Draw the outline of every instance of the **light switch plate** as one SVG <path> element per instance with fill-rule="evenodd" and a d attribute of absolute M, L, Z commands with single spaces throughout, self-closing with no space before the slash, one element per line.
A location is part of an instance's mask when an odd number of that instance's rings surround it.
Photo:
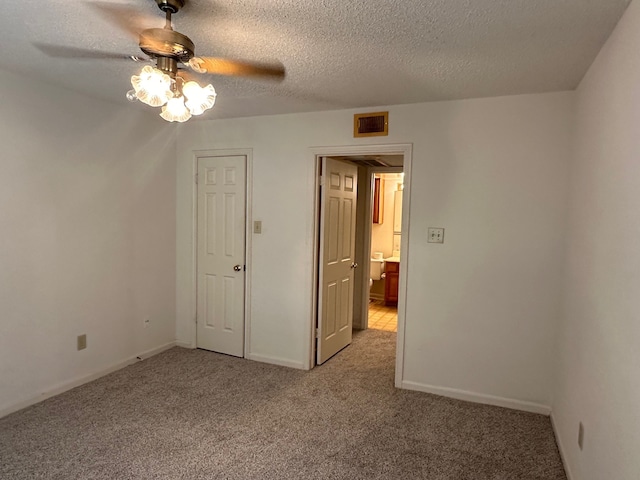
<path fill-rule="evenodd" d="M 261 234 L 262 232 L 262 222 L 258 220 L 256 221 L 254 221 L 254 234 Z"/>
<path fill-rule="evenodd" d="M 444 228 L 439 228 L 429 227 L 428 230 L 428 243 L 444 243 Z"/>

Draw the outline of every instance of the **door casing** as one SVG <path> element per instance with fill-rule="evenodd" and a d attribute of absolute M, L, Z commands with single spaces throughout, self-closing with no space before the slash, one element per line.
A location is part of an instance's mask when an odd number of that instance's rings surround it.
<path fill-rule="evenodd" d="M 253 149 L 225 149 L 223 150 L 194 150 L 192 162 L 192 179 L 194 188 L 192 194 L 192 230 L 191 234 L 192 240 L 192 278 L 191 305 L 192 319 L 191 348 L 196 348 L 197 340 L 196 322 L 197 308 L 197 245 L 198 223 L 197 212 L 198 190 L 195 184 L 199 158 L 207 157 L 246 156 L 246 187 L 245 208 L 246 212 L 245 221 L 245 263 L 247 272 L 251 272 L 252 218 L 252 201 L 253 155 Z M 244 359 L 250 356 L 251 325 L 250 310 L 251 286 L 251 275 L 245 274 L 244 323 Z"/>
<path fill-rule="evenodd" d="M 404 370 L 405 328 L 406 302 L 406 296 L 408 272 L 409 238 L 409 229 L 412 153 L 412 144 L 386 144 L 382 145 L 323 147 L 315 147 L 310 149 L 315 172 L 314 225 L 313 274 L 312 307 L 308 324 L 308 337 L 306 361 L 305 369 L 310 369 L 315 366 L 316 332 L 318 300 L 319 234 L 319 219 L 321 204 L 319 182 L 321 158 L 328 156 L 397 155 L 403 155 L 404 188 L 403 193 L 403 201 L 401 253 L 398 305 L 398 326 L 396 348 L 395 387 L 401 388 Z"/>

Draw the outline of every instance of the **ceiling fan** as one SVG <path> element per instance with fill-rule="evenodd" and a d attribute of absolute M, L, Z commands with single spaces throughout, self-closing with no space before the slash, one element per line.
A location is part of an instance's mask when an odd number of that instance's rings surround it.
<path fill-rule="evenodd" d="M 89 4 L 123 29 L 138 38 L 140 50 L 147 56 L 127 55 L 79 48 L 58 46 L 38 43 L 34 44 L 42 52 L 53 57 L 89 59 L 126 59 L 154 64 L 145 66 L 139 74 L 131 77 L 132 89 L 127 94 L 127 98 L 132 101 L 138 100 L 155 107 L 162 107 L 161 116 L 168 121 L 184 122 L 194 115 L 199 115 L 214 106 L 216 95 L 215 88 L 211 84 L 203 88 L 190 78 L 186 68 L 198 74 L 224 75 L 248 77 L 258 77 L 282 80 L 285 76 L 285 67 L 279 63 L 257 63 L 217 57 L 195 56 L 195 45 L 189 37 L 174 30 L 172 24 L 172 15 L 177 13 L 184 7 L 187 0 L 155 0 L 159 9 L 165 13 L 166 22 L 164 28 L 141 29 L 134 19 L 136 11 L 126 6 L 100 2 Z"/>

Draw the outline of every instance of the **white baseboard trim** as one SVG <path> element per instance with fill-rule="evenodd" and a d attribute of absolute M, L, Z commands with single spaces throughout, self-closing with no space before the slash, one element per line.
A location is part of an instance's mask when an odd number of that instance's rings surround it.
<path fill-rule="evenodd" d="M 196 346 L 189 342 L 179 342 L 179 341 L 174 344 L 178 347 L 190 349 L 195 349 L 196 347 Z"/>
<path fill-rule="evenodd" d="M 572 480 L 575 478 L 573 475 L 565 454 L 566 450 L 560 437 L 557 429 L 556 424 L 553 413 L 550 415 L 552 427 L 560 455 L 565 471 L 568 480 Z"/>
<path fill-rule="evenodd" d="M 372 300 L 380 301 L 384 301 L 384 296 L 383 294 L 371 293 L 370 292 L 369 297 Z"/>
<path fill-rule="evenodd" d="M 79 386 L 97 379 L 140 361 L 156 355 L 176 346 L 176 341 L 145 351 L 114 364 L 106 368 L 91 374 L 75 378 L 53 386 L 40 394 L 0 409 L 0 418 L 65 392 Z"/>
<path fill-rule="evenodd" d="M 174 341 L 168 343 L 152 349 L 146 351 L 132 358 L 133 359 L 137 360 L 139 356 L 143 360 L 151 357 L 170 349 L 176 346 L 176 342 Z M 131 363 L 135 363 L 133 360 Z"/>
<path fill-rule="evenodd" d="M 302 370 L 305 370 L 305 365 L 301 362 L 297 362 L 286 359 L 265 355 L 255 354 L 248 354 L 244 357 L 249 360 L 281 366 Z"/>
<path fill-rule="evenodd" d="M 440 387 L 408 381 L 401 381 L 401 388 L 429 393 L 451 398 L 478 403 L 491 405 L 550 416 L 551 410 L 550 406 L 529 402 L 494 396 L 472 392 L 444 387 Z"/>

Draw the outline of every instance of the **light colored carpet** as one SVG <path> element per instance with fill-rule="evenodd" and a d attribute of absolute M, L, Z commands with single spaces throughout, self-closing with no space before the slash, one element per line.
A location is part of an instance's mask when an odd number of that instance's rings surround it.
<path fill-rule="evenodd" d="M 290 479 L 566 480 L 548 417 L 452 400 L 422 393 L 398 390 L 393 388 L 395 333 L 369 330 L 355 335 L 353 344 L 324 365 L 308 372 L 272 366 L 202 351 L 176 348 L 9 416 L 0 420 L 0 477 L 5 479 Z"/>

